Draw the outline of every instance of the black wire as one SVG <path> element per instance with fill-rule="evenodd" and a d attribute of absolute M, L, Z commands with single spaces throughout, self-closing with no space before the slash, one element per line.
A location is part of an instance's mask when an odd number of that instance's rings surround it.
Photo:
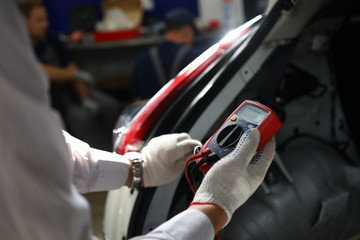
<path fill-rule="evenodd" d="M 213 163 L 217 162 L 220 158 L 214 153 L 210 153 L 212 154 L 207 155 L 200 160 L 197 165 L 198 167 L 199 169 L 200 167 L 200 166 L 206 163 Z"/>
<path fill-rule="evenodd" d="M 190 180 L 192 182 L 192 186 L 193 186 L 195 190 L 197 190 L 201 183 L 204 176 L 204 174 L 200 169 L 200 167 L 204 164 L 208 163 L 209 164 L 217 162 L 220 158 L 214 153 L 212 153 L 210 154 L 205 156 L 197 163 L 194 161 L 189 163 L 188 168 L 191 171 L 187 171 L 189 172 Z"/>

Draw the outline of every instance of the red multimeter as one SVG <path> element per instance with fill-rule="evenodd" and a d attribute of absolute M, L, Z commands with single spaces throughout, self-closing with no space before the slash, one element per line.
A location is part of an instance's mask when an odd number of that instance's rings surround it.
<path fill-rule="evenodd" d="M 200 155 L 206 152 L 206 156 L 211 156 L 218 160 L 232 152 L 235 148 L 243 133 L 252 128 L 257 128 L 260 133 L 260 141 L 257 150 L 258 150 L 275 134 L 282 124 L 277 115 L 273 110 L 262 104 L 254 101 L 246 100 L 226 119 L 226 120 L 223 124 L 206 142 L 199 151 Z M 214 163 L 214 161 L 211 163 L 203 163 L 200 167 L 200 169 L 205 175 Z M 196 158 L 196 163 L 200 162 L 202 158 Z"/>

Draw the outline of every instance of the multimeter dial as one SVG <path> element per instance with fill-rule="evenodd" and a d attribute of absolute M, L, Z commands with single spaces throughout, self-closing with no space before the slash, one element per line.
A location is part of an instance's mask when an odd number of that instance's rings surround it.
<path fill-rule="evenodd" d="M 244 132 L 248 130 L 249 128 L 253 128 L 257 126 L 257 124 L 251 123 L 248 121 L 241 118 L 238 114 L 234 114 L 233 116 L 229 118 L 227 122 L 225 122 L 222 128 L 216 133 L 214 137 L 210 142 L 208 147 L 220 158 L 221 158 L 233 151 Z"/>
<path fill-rule="evenodd" d="M 230 147 L 236 144 L 239 140 L 243 132 L 243 130 L 241 126 L 237 124 L 231 124 L 220 131 L 218 135 L 216 140 L 218 145 L 221 147 Z"/>

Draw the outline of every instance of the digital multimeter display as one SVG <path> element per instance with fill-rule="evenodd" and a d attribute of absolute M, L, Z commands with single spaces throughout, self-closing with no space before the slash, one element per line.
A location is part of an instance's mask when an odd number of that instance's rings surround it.
<path fill-rule="evenodd" d="M 260 108 L 253 105 L 247 104 L 246 104 L 239 110 L 238 115 L 239 115 L 245 120 L 253 123 L 258 124 L 265 119 L 265 118 L 268 114 L 268 112 Z"/>

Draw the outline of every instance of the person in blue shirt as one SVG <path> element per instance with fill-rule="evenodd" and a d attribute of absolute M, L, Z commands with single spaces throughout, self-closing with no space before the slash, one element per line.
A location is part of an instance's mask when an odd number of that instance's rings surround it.
<path fill-rule="evenodd" d="M 176 9 L 168 12 L 165 16 L 165 26 L 164 40 L 158 44 L 138 56 L 134 64 L 131 86 L 131 93 L 135 101 L 150 99 L 156 92 L 179 72 L 198 56 L 202 53 L 203 50 L 193 47 L 193 45 L 197 31 L 194 22 L 194 16 L 188 11 L 184 9 Z"/>

